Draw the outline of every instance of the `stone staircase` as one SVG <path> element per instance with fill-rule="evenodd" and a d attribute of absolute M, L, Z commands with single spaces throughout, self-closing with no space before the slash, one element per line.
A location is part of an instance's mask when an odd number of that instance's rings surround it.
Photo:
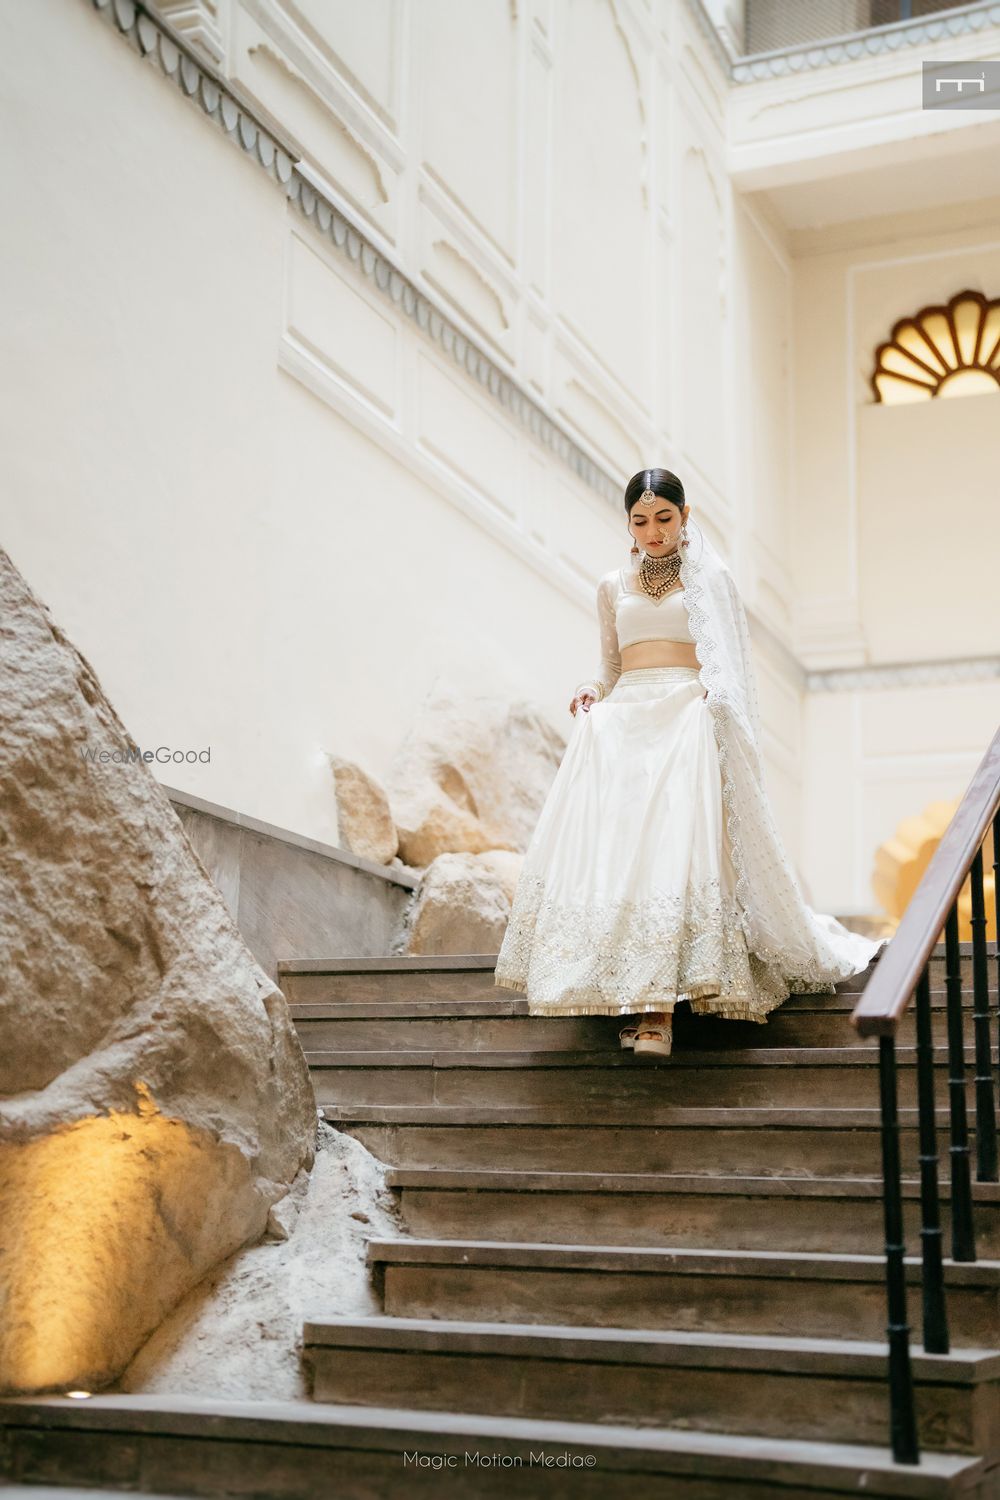
<path fill-rule="evenodd" d="M 979 1261 L 945 1266 L 952 1353 L 928 1356 L 922 1350 L 913 1014 L 905 1019 L 898 1042 L 911 1344 L 922 1455 L 919 1467 L 893 1463 L 889 1435 L 877 1043 L 860 1039 L 849 1019 L 865 975 L 830 996 L 792 996 L 765 1027 L 677 1013 L 673 1057 L 655 1063 L 621 1052 L 611 1018 L 531 1019 L 521 998 L 493 986 L 493 955 L 423 959 L 348 959 L 282 964 L 279 980 L 290 1002 L 324 1116 L 387 1162 L 408 1235 L 369 1243 L 368 1256 L 385 1315 L 370 1318 L 318 1317 L 303 1330 L 312 1402 L 264 1403 L 116 1395 L 0 1402 L 0 1477 L 17 1494 L 24 1483 L 152 1494 L 298 1500 L 521 1496 L 549 1500 L 788 1500 L 852 1495 L 996 1500 L 1000 1493 L 1000 1188 L 975 1184 Z M 938 1110 L 945 1249 L 949 1249 L 946 1063 L 940 1050 Z M 937 1041 L 944 1043 L 942 956 L 932 959 Z M 969 1115 L 974 1120 L 971 1009 L 967 1019 Z"/>
<path fill-rule="evenodd" d="M 386 1161 L 410 1238 L 372 1241 L 368 1255 L 386 1316 L 318 1319 L 305 1326 L 305 1353 L 315 1401 L 384 1419 L 387 1412 L 432 1415 L 440 1425 L 421 1453 L 429 1463 L 457 1419 L 463 1424 L 462 1494 L 488 1494 L 489 1460 L 529 1422 L 541 1458 L 571 1451 L 593 1466 L 536 1467 L 518 1492 L 532 1494 L 593 1494 L 683 1497 L 866 1495 L 1000 1496 L 1000 1187 L 976 1184 L 978 1262 L 946 1265 L 952 1353 L 928 1356 L 921 1348 L 919 1262 L 908 1259 L 909 1311 L 922 1461 L 919 1467 L 893 1464 L 890 1452 L 876 1042 L 860 1039 L 849 1018 L 866 975 L 828 996 L 792 996 L 765 1027 L 676 1013 L 673 1057 L 654 1063 L 622 1052 L 610 1018 L 531 1019 L 522 1000 L 494 987 L 490 955 L 434 959 L 361 960 L 285 965 L 281 973 L 324 1116 Z M 919 1247 L 914 1021 L 909 1016 L 898 1041 L 907 1249 Z M 943 1214 L 948 1214 L 946 1052 L 938 1050 Z M 944 1041 L 942 957 L 937 956 L 933 996 Z"/>

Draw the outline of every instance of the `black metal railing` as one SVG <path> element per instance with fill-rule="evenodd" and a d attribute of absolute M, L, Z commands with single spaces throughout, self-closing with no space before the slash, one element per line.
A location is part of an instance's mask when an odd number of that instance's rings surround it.
<path fill-rule="evenodd" d="M 940 1202 L 934 1068 L 934 1034 L 930 962 L 943 930 L 950 1142 L 951 1260 L 975 1261 L 976 1247 L 968 1119 L 963 960 L 972 959 L 976 1181 L 998 1181 L 996 1095 L 990 1030 L 992 1014 L 1000 1015 L 990 996 L 983 846 L 992 831 L 995 918 L 1000 935 L 1000 739 L 999 729 L 970 783 L 905 912 L 896 933 L 877 963 L 851 1018 L 861 1035 L 879 1037 L 879 1058 L 889 1366 L 890 1425 L 893 1456 L 898 1463 L 918 1464 L 919 1456 L 906 1303 L 905 1254 L 895 1040 L 901 1018 L 915 997 L 923 1322 L 923 1348 L 930 1353 L 950 1352 Z M 968 881 L 971 901 L 970 944 L 959 943 L 959 897 Z M 1000 944 L 994 948 L 1000 991 Z"/>

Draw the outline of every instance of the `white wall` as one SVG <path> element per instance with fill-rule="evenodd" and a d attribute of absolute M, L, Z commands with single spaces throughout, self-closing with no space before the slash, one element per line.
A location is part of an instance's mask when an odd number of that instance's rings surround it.
<path fill-rule="evenodd" d="M 567 700 L 596 657 L 593 580 L 628 549 L 624 513 L 580 481 L 392 306 L 202 114 L 85 6 L 42 0 L 0 15 L 6 101 L 20 128 L 5 140 L 8 197 L 25 211 L 4 221 L 3 271 L 19 296 L 7 330 L 17 371 L 2 412 L 10 478 L 2 536 L 15 561 L 94 664 L 130 730 L 143 745 L 212 746 L 211 764 L 170 768 L 165 778 L 189 791 L 312 836 L 336 840 L 335 809 L 323 751 L 336 750 L 382 773 L 422 696 L 439 673 L 473 689 L 526 695 L 568 732 Z M 677 413 L 670 385 L 685 367 L 685 350 L 661 336 L 649 300 L 707 355 L 699 389 L 708 397 L 722 363 L 725 193 L 720 134 L 649 15 L 596 0 L 526 10 L 484 1 L 472 9 L 435 5 L 224 5 L 219 14 L 227 68 L 292 132 L 340 202 L 601 464 L 624 479 L 643 462 L 667 461 L 691 476 L 692 501 L 721 509 L 727 457 L 699 398 Z M 692 215 L 706 205 L 711 267 L 682 312 L 680 259 L 699 260 L 662 197 L 670 184 Z M 596 105 L 619 123 L 597 132 Z"/>
<path fill-rule="evenodd" d="M 815 903 L 827 909 L 836 897 L 843 912 L 872 910 L 871 882 L 875 849 L 893 834 L 901 821 L 922 811 L 929 802 L 957 798 L 963 793 L 995 732 L 1000 714 L 1000 678 L 932 687 L 877 688 L 809 693 L 805 704 L 803 828 L 802 857 Z"/>
<path fill-rule="evenodd" d="M 869 383 L 878 345 L 890 337 L 893 323 L 970 287 L 995 297 L 1000 289 L 1000 202 L 986 201 L 942 208 L 932 217 L 896 216 L 795 236 L 795 574 L 799 587 L 797 651 L 811 667 L 867 666 L 863 685 L 854 691 L 812 693 L 806 699 L 803 858 L 822 902 L 849 892 L 853 907 L 868 906 L 873 852 L 898 824 L 932 800 L 956 797 L 964 790 L 1000 719 L 1000 676 L 987 677 L 988 659 L 1000 657 L 996 559 L 1000 550 L 1000 392 L 897 406 L 875 403 Z M 975 682 L 962 680 L 968 669 L 946 663 L 980 659 L 983 673 Z"/>
<path fill-rule="evenodd" d="M 38 0 L 0 10 L 3 94 L 16 128 L 3 137 L 8 213 L 0 230 L 8 309 L 9 385 L 1 422 L 10 480 L 3 507 L 3 544 L 95 667 L 131 731 L 143 745 L 212 746 L 212 764 L 170 768 L 165 781 L 298 832 L 337 842 L 327 750 L 356 759 L 381 775 L 429 685 L 442 674 L 466 690 L 523 694 L 568 732 L 567 698 L 597 658 L 593 581 L 628 550 L 623 508 L 591 487 L 408 317 L 191 103 L 83 4 Z M 438 0 L 226 0 L 217 7 L 186 6 L 229 75 L 299 142 L 308 170 L 352 221 L 590 457 L 622 484 L 642 464 L 663 463 L 682 474 L 694 509 L 731 557 L 755 625 L 768 776 L 781 826 L 809 884 L 829 909 L 869 906 L 861 873 L 885 813 L 855 814 L 870 785 L 862 751 L 834 783 L 850 818 L 830 799 L 827 736 L 845 742 L 857 708 L 848 694 L 806 695 L 793 644 L 816 665 L 864 660 L 864 620 L 885 636 L 892 612 L 871 607 L 843 507 L 845 453 L 865 453 L 845 382 L 846 266 L 788 234 L 765 202 L 733 193 L 726 173 L 726 83 L 687 6 L 674 0 L 481 0 L 469 7 Z M 892 276 L 871 290 L 859 331 L 870 337 L 872 308 L 892 305 Z M 943 782 L 970 747 L 970 728 L 934 763 Z M 831 845 L 825 817 L 855 833 Z"/>

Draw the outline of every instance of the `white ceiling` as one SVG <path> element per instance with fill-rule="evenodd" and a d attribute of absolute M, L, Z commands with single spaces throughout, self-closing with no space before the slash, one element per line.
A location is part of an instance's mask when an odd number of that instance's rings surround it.
<path fill-rule="evenodd" d="M 928 230 L 933 228 L 933 212 L 936 206 L 1000 197 L 1000 120 L 975 127 L 975 139 L 963 131 L 960 150 L 958 137 L 929 137 L 910 143 L 912 149 L 898 159 L 866 166 L 863 151 L 839 162 L 812 162 L 824 175 L 768 186 L 759 193 L 768 202 L 775 216 L 791 230 L 817 229 L 876 216 L 917 211 L 928 214 Z"/>

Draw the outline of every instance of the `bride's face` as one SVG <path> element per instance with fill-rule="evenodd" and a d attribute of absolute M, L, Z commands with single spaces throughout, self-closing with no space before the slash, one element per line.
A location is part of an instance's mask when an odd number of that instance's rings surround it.
<path fill-rule="evenodd" d="M 630 510 L 629 529 L 639 545 L 651 556 L 665 556 L 674 550 L 678 544 L 681 527 L 690 510 L 689 504 L 681 510 L 671 501 L 659 499 L 656 507 L 650 511 L 637 501 Z"/>

